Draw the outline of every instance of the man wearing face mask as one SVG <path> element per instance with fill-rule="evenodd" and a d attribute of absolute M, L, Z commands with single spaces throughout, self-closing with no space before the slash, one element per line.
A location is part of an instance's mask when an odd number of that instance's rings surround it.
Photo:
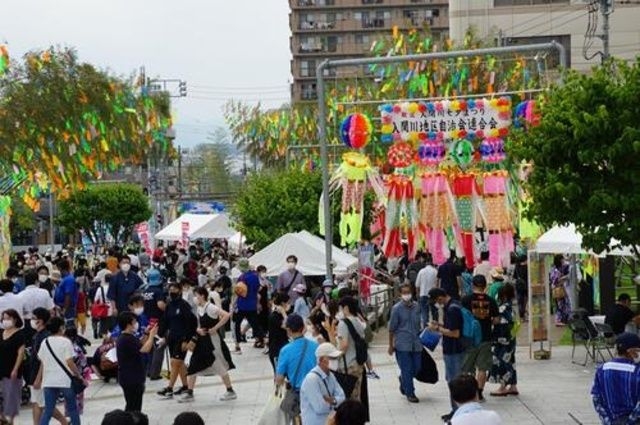
<path fill-rule="evenodd" d="M 593 404 L 603 424 L 622 425 L 639 423 L 640 419 L 640 365 L 640 338 L 637 334 L 629 333 L 622 333 L 616 339 L 616 345 L 617 357 L 598 367 L 591 392 Z"/>
<path fill-rule="evenodd" d="M 441 288 L 434 288 L 429 291 L 429 297 L 431 302 L 435 303 L 439 310 L 443 310 L 444 321 L 442 325 L 436 322 L 432 321 L 429 327 L 432 330 L 438 332 L 442 335 L 442 347 L 445 366 L 445 379 L 449 383 L 461 373 L 466 349 L 461 340 L 463 323 L 463 317 L 460 304 L 450 296 L 448 292 Z M 451 412 L 442 416 L 443 421 L 448 422 L 455 412 L 456 404 L 450 396 Z"/>
<path fill-rule="evenodd" d="M 147 317 L 144 313 L 144 307 L 145 301 L 143 295 L 136 294 L 131 296 L 129 301 L 127 310 L 135 315 L 138 325 L 134 334 L 137 338 L 142 339 L 144 336 L 146 331 L 149 326 L 149 321 Z M 116 325 L 110 335 L 112 339 L 117 339 L 124 330 L 118 325 Z"/>
<path fill-rule="evenodd" d="M 318 364 L 307 374 L 302 383 L 300 392 L 302 425 L 325 425 L 330 415 L 336 408 L 341 403 L 345 400 L 345 395 L 342 388 L 331 371 L 337 369 L 338 358 L 343 354 L 330 343 L 324 343 L 319 345 L 315 352 Z"/>
<path fill-rule="evenodd" d="M 419 401 L 415 394 L 415 389 L 413 380 L 416 374 L 420 371 L 421 365 L 421 354 L 423 347 L 420 341 L 419 337 L 421 330 L 420 322 L 421 318 L 419 304 L 412 300 L 412 289 L 410 285 L 405 284 L 400 287 L 401 300 L 392 307 L 389 325 L 389 346 L 388 351 L 389 355 L 395 354 L 398 365 L 401 371 L 400 382 L 400 392 L 407 397 L 407 400 L 412 403 L 418 403 Z"/>
<path fill-rule="evenodd" d="M 283 271 L 278 277 L 276 287 L 276 291 L 289 294 L 291 305 L 293 305 L 299 296 L 299 293 L 294 290 L 299 284 L 306 288 L 304 277 L 301 272 L 296 269 L 298 260 L 295 255 L 289 255 L 286 260 L 287 264 L 287 270 Z"/>
<path fill-rule="evenodd" d="M 126 254 L 120 258 L 120 271 L 117 273 L 111 276 L 107 297 L 111 301 L 112 307 L 112 315 L 117 316 L 119 312 L 127 311 L 127 307 L 129 299 L 133 293 L 139 289 L 143 284 L 142 279 L 135 273 L 131 269 L 130 259 Z"/>
<path fill-rule="evenodd" d="M 23 318 L 27 320 L 31 319 L 33 311 L 37 308 L 44 308 L 45 310 L 52 311 L 54 307 L 53 299 L 51 297 L 48 291 L 39 287 L 39 275 L 32 271 L 30 271 L 25 276 L 25 290 L 16 296 L 19 300 L 22 307 Z"/>

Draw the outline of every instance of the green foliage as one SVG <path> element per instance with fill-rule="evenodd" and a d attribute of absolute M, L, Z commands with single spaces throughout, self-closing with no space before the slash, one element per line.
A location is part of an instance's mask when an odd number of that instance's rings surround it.
<path fill-rule="evenodd" d="M 585 246 L 599 252 L 607 248 L 610 238 L 616 238 L 624 245 L 638 246 L 640 239 L 640 167 L 638 161 L 640 151 L 640 58 L 633 64 L 615 61 L 594 69 L 590 76 L 569 71 L 562 86 L 554 87 L 541 102 L 541 124 L 525 133 L 515 134 L 508 148 L 512 155 L 532 162 L 534 166 L 525 188 L 533 199 L 528 216 L 547 228 L 555 224 L 574 223 L 583 236 Z"/>
<path fill-rule="evenodd" d="M 261 249 L 286 233 L 305 230 L 318 235 L 319 231 L 318 213 L 320 197 L 322 192 L 321 175 L 319 171 L 309 172 L 295 169 L 266 172 L 250 175 L 241 188 L 236 199 L 231 212 L 237 229 L 246 237 L 249 243 L 254 243 L 257 249 Z M 370 193 L 365 196 L 363 238 L 369 238 L 369 224 L 372 218 L 371 207 L 375 196 Z M 332 197 L 332 213 L 334 224 L 340 219 L 340 191 Z M 340 241 L 338 226 L 334 226 L 333 241 L 336 246 Z"/>
<path fill-rule="evenodd" d="M 152 214 L 147 198 L 138 186 L 131 184 L 98 184 L 89 186 L 84 190 L 75 192 L 68 198 L 60 201 L 59 210 L 57 221 L 69 234 L 76 232 L 81 229 L 89 233 L 96 242 L 103 244 L 107 239 L 107 235 L 111 235 L 117 243 L 126 241 L 132 233 L 135 224 L 148 220 Z"/>
<path fill-rule="evenodd" d="M 13 197 L 11 201 L 11 209 L 10 232 L 12 236 L 15 236 L 24 233 L 33 231 L 37 224 L 35 214 L 23 200 L 17 197 Z"/>
<path fill-rule="evenodd" d="M 228 135 L 225 129 L 218 127 L 209 138 L 212 142 L 198 145 L 191 150 L 188 155 L 183 161 L 183 175 L 182 179 L 183 193 L 207 193 L 214 194 L 235 192 L 239 183 L 237 179 L 232 175 L 229 162 L 232 147 L 228 139 Z"/>

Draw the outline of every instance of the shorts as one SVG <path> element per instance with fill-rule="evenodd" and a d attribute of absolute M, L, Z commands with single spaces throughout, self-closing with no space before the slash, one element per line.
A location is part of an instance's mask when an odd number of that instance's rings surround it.
<path fill-rule="evenodd" d="M 80 328 L 81 327 L 86 327 L 86 322 L 87 318 L 86 313 L 77 313 L 76 323 L 76 327 Z"/>
<path fill-rule="evenodd" d="M 31 395 L 30 401 L 38 406 L 38 407 L 43 408 L 45 407 L 44 393 L 42 388 L 38 389 L 34 389 L 34 387 L 33 386 L 29 386 Z"/>
<path fill-rule="evenodd" d="M 186 357 L 187 351 L 182 349 L 183 341 L 180 340 L 176 341 L 168 341 L 168 346 L 170 358 L 184 361 L 185 357 Z"/>
<path fill-rule="evenodd" d="M 482 342 L 479 346 L 470 348 L 466 351 L 462 367 L 462 373 L 474 374 L 476 370 L 483 371 L 489 371 L 493 364 L 492 346 L 491 342 Z"/>

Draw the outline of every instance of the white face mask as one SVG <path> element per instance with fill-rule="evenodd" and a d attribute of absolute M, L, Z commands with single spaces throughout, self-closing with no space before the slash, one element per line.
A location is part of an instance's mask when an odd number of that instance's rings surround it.
<path fill-rule="evenodd" d="M 324 289 L 324 293 L 326 294 L 330 294 L 332 292 L 332 288 L 330 287 L 325 287 Z"/>
<path fill-rule="evenodd" d="M 121 270 L 125 273 L 129 272 L 131 265 L 127 263 L 125 263 L 120 266 Z"/>
<path fill-rule="evenodd" d="M 339 364 L 337 359 L 330 359 L 329 362 L 329 368 L 334 371 L 338 370 Z"/>
<path fill-rule="evenodd" d="M 30 321 L 30 325 L 33 330 L 37 329 L 37 324 L 38 320 L 32 319 Z"/>
<path fill-rule="evenodd" d="M 294 262 L 288 262 L 288 264 L 287 265 L 289 270 L 294 270 L 296 266 L 296 263 Z"/>
<path fill-rule="evenodd" d="M 411 294 L 402 294 L 401 297 L 404 302 L 408 302 L 411 301 L 412 297 Z"/>
<path fill-rule="evenodd" d="M 44 283 L 48 280 L 49 276 L 47 275 L 41 274 L 37 276 L 40 283 Z"/>
<path fill-rule="evenodd" d="M 444 304 L 440 303 L 435 303 L 435 306 L 440 309 L 443 309 L 444 308 Z"/>
<path fill-rule="evenodd" d="M 134 308 L 133 312 L 136 316 L 140 316 L 144 311 L 144 307 L 137 307 L 135 308 Z"/>
<path fill-rule="evenodd" d="M 11 278 L 12 283 L 15 283 L 13 284 L 17 283 L 18 279 L 17 277 L 12 277 L 14 278 Z"/>
<path fill-rule="evenodd" d="M 343 312 L 341 311 L 337 313 L 336 316 L 337 319 L 340 320 L 344 319 L 344 317 L 345 317 Z"/>
<path fill-rule="evenodd" d="M 4 329 L 10 329 L 14 327 L 14 321 L 11 319 L 3 319 L 2 321 L 2 325 Z"/>
<path fill-rule="evenodd" d="M 133 332 L 137 332 L 139 329 L 139 324 L 140 323 L 136 322 L 133 327 Z"/>

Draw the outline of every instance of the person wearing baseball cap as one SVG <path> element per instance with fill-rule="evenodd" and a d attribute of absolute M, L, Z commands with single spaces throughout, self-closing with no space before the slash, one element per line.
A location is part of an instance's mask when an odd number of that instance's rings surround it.
<path fill-rule="evenodd" d="M 598 367 L 591 392 L 593 404 L 603 424 L 635 424 L 640 422 L 640 337 L 633 333 L 622 333 L 615 338 L 617 355 L 618 356 Z"/>
<path fill-rule="evenodd" d="M 345 400 L 345 394 L 334 375 L 331 371 L 337 369 L 337 360 L 344 354 L 330 343 L 321 343 L 315 351 L 315 356 L 317 360 L 317 365 L 307 374 L 302 383 L 300 392 L 301 408 L 301 417 L 303 425 L 325 425 L 330 414 L 334 411 L 337 406 Z"/>
<path fill-rule="evenodd" d="M 291 341 L 281 349 L 277 360 L 276 375 L 275 383 L 279 390 L 285 383 L 285 377 L 287 381 L 287 392 L 299 393 L 305 376 L 314 368 L 316 364 L 315 353 L 319 345 L 316 341 L 308 339 L 304 337 L 305 329 L 304 321 L 298 314 L 291 314 L 286 317 L 285 327 Z M 300 424 L 300 410 L 298 405 L 297 411 L 292 413 L 288 420 L 294 423 Z"/>

